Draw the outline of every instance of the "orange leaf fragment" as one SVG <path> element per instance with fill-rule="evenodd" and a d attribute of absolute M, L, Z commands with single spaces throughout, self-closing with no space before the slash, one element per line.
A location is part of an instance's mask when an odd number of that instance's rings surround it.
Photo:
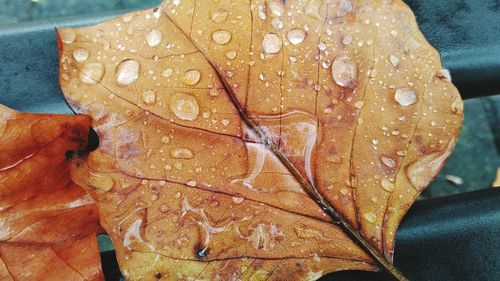
<path fill-rule="evenodd" d="M 418 195 L 436 176 L 454 147 L 462 122 L 462 102 L 436 52 L 419 31 L 412 13 L 402 1 L 320 0 L 294 1 L 243 1 L 167 0 L 158 8 L 129 14 L 92 27 L 60 30 L 60 81 L 67 100 L 77 112 L 89 114 L 101 140 L 101 146 L 87 158 L 73 160 L 72 177 L 94 195 L 100 207 L 102 222 L 115 243 L 121 270 L 127 278 L 149 280 L 174 277 L 209 279 L 279 280 L 281 265 L 289 274 L 287 280 L 316 279 L 331 271 L 350 269 L 373 269 L 373 262 L 344 232 L 323 210 L 331 207 L 382 255 L 391 261 L 397 226 Z M 78 55 L 83 52 L 87 54 L 84 60 Z"/>
<path fill-rule="evenodd" d="M 0 280 L 103 280 L 96 234 L 101 231 L 97 209 L 91 197 L 81 188 L 71 181 L 65 158 L 65 152 L 82 150 L 86 148 L 90 121 L 88 117 L 79 115 L 73 116 L 19 113 L 0 105 L 0 224 L 2 228 L 0 235 Z"/>

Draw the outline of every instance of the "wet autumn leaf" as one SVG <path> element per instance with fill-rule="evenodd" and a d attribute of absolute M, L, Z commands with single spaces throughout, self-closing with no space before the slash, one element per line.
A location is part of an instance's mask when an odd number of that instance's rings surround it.
<path fill-rule="evenodd" d="M 90 115 L 101 140 L 101 146 L 87 158 L 73 161 L 72 178 L 93 193 L 100 206 L 102 222 L 115 244 L 121 271 L 132 280 L 174 279 L 277 280 L 316 279 L 329 272 L 346 269 L 374 269 L 372 257 L 386 263 L 381 254 L 391 261 L 397 226 L 415 199 L 436 176 L 454 147 L 462 121 L 462 102 L 436 52 L 422 36 L 408 7 L 398 0 L 360 1 L 347 0 L 267 1 L 165 1 L 160 8 L 132 13 L 93 27 L 59 30 L 61 54 L 61 85 L 67 99 L 76 111 Z M 359 249 L 358 241 L 370 241 Z M 340 224 L 331 222 L 342 216 Z"/>
<path fill-rule="evenodd" d="M 97 209 L 93 201 L 85 191 L 71 181 L 67 164 L 65 160 L 65 152 L 81 150 L 86 147 L 90 118 L 82 116 L 71 116 L 18 113 L 0 105 L 0 280 L 103 280 L 99 252 L 96 235 L 100 229 Z"/>

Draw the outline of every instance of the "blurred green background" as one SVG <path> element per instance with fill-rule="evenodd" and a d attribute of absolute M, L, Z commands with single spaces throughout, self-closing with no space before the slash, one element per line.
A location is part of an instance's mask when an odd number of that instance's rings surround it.
<path fill-rule="evenodd" d="M 500 165 L 500 96 L 498 96 L 467 100 L 465 104 L 465 120 L 461 138 L 454 152 L 439 177 L 422 196 L 428 198 L 441 196 L 478 189 L 490 188 L 496 176 L 497 170 Z M 105 12 L 147 8 L 159 4 L 162 0 L 0 0 L 0 26 L 14 25 L 21 22 L 27 22 L 60 17 L 101 13 Z M 426 18 L 418 18 L 424 33 L 429 32 L 436 27 L 426 23 Z M 447 6 L 441 7 L 437 1 L 435 9 L 444 9 L 439 14 L 446 13 Z M 467 18 L 461 17 L 458 24 L 468 24 Z M 452 46 L 455 38 L 444 38 Z M 418 12 L 418 3 L 411 6 Z M 454 183 L 446 179 L 454 176 Z M 445 37 L 453 33 L 441 33 Z M 433 42 L 433 38 L 429 39 Z"/>

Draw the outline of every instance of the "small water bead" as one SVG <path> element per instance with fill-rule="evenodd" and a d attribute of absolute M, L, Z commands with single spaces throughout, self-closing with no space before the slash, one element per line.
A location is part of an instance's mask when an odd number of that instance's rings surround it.
<path fill-rule="evenodd" d="M 104 75 L 105 71 L 104 64 L 102 63 L 86 63 L 81 70 L 79 77 L 81 81 L 82 82 L 86 84 L 93 85 L 99 83 L 102 79 Z"/>
<path fill-rule="evenodd" d="M 228 31 L 224 30 L 219 30 L 212 33 L 212 38 L 214 42 L 220 45 L 224 45 L 230 42 L 232 36 L 231 35 Z"/>
<path fill-rule="evenodd" d="M 327 44 L 324 42 L 320 42 L 318 45 L 318 49 L 321 51 L 325 51 L 327 47 Z"/>
<path fill-rule="evenodd" d="M 273 15 L 279 17 L 283 15 L 284 9 L 283 5 L 279 2 L 275 1 L 277 2 L 268 2 L 268 5 L 269 9 Z"/>
<path fill-rule="evenodd" d="M 362 109 L 364 105 L 364 102 L 362 101 L 358 101 L 354 103 L 354 107 L 356 107 L 358 109 Z"/>
<path fill-rule="evenodd" d="M 181 197 L 181 192 L 176 192 L 174 196 L 177 200 L 178 199 Z"/>
<path fill-rule="evenodd" d="M 157 201 L 159 198 L 160 197 L 156 194 L 152 194 L 150 197 L 150 200 L 153 201 Z"/>
<path fill-rule="evenodd" d="M 235 51 L 229 51 L 226 53 L 226 57 L 231 60 L 235 59 L 237 55 L 237 52 Z"/>
<path fill-rule="evenodd" d="M 393 159 L 389 157 L 383 156 L 381 156 L 380 159 L 382 163 L 386 166 L 390 168 L 392 168 L 396 167 L 396 161 Z"/>
<path fill-rule="evenodd" d="M 294 45 L 297 45 L 303 42 L 306 36 L 306 34 L 305 30 L 296 28 L 298 29 L 294 29 L 290 30 L 287 34 L 287 37 L 288 41 Z"/>
<path fill-rule="evenodd" d="M 170 141 L 170 140 L 169 136 L 164 136 L 161 138 L 161 142 L 164 144 L 168 144 Z"/>
<path fill-rule="evenodd" d="M 164 213 L 168 211 L 169 209 L 167 205 L 165 204 L 161 204 L 160 207 L 160 211 Z"/>
<path fill-rule="evenodd" d="M 241 204 L 244 200 L 244 198 L 239 196 L 234 196 L 233 195 L 232 200 L 235 204 Z"/>
<path fill-rule="evenodd" d="M 186 85 L 191 85 L 189 86 L 195 85 L 199 82 L 201 78 L 201 74 L 198 70 L 192 69 L 187 71 L 186 71 L 182 80 Z"/>
<path fill-rule="evenodd" d="M 352 11 L 353 9 L 353 5 L 351 1 L 349 0 L 339 0 L 338 3 L 338 14 L 339 16 L 343 16 Z"/>
<path fill-rule="evenodd" d="M 348 44 L 352 43 L 352 39 L 353 39 L 351 35 L 347 35 L 345 36 L 344 36 L 342 40 L 342 44 L 346 45 L 350 45 Z"/>
<path fill-rule="evenodd" d="M 399 58 L 397 56 L 391 55 L 390 54 L 389 60 L 391 64 L 395 67 L 399 66 L 400 62 Z"/>
<path fill-rule="evenodd" d="M 211 21 L 212 21 L 215 23 L 223 23 L 227 20 L 228 16 L 228 11 L 225 9 L 216 9 L 211 11 L 210 16 Z"/>
<path fill-rule="evenodd" d="M 170 107 L 173 112 L 179 119 L 189 121 L 195 120 L 199 114 L 199 108 L 198 101 L 192 96 L 187 94 L 181 93 L 176 93 L 172 98 L 170 103 Z"/>
<path fill-rule="evenodd" d="M 159 46 L 162 40 L 162 32 L 158 30 L 153 30 L 147 34 L 146 38 L 147 42 L 150 47 L 154 47 Z"/>
<path fill-rule="evenodd" d="M 336 84 L 343 87 L 349 88 L 354 87 L 356 83 L 357 73 L 357 66 L 355 62 L 351 58 L 347 56 L 343 56 L 341 57 L 337 57 L 332 64 L 332 76 Z"/>
<path fill-rule="evenodd" d="M 264 81 L 266 78 L 264 73 L 259 73 L 258 78 L 259 76 L 259 80 Z"/>
<path fill-rule="evenodd" d="M 178 159 L 192 159 L 194 156 L 193 152 L 190 149 L 186 148 L 175 148 L 177 149 L 173 149 L 170 154 L 171 156 L 172 157 Z"/>
<path fill-rule="evenodd" d="M 162 76 L 166 78 L 167 78 L 171 77 L 173 73 L 173 69 L 172 68 L 168 68 L 166 69 L 162 72 Z"/>
<path fill-rule="evenodd" d="M 156 103 L 156 93 L 153 91 L 149 90 L 142 93 L 142 98 L 143 102 L 147 105 L 152 105 Z"/>
<path fill-rule="evenodd" d="M 76 38 L 76 33 L 74 29 L 72 28 L 66 28 L 58 30 L 58 34 L 61 41 L 65 44 L 70 44 L 74 42 Z"/>
<path fill-rule="evenodd" d="M 86 61 L 89 57 L 89 51 L 83 48 L 78 48 L 73 51 L 73 57 L 77 62 L 81 62 Z"/>
<path fill-rule="evenodd" d="M 155 8 L 153 9 L 153 13 L 152 13 L 154 18 L 158 20 L 161 16 L 163 13 L 162 8 L 160 7 Z"/>
<path fill-rule="evenodd" d="M 138 79 L 140 66 L 138 61 L 131 59 L 128 59 L 124 60 L 117 66 L 115 74 L 116 83 L 121 86 L 127 86 L 132 84 Z"/>
<path fill-rule="evenodd" d="M 416 93 L 411 89 L 407 87 L 403 87 L 396 90 L 394 97 L 397 102 L 402 106 L 408 106 L 412 105 L 416 103 L 417 99 Z"/>
<path fill-rule="evenodd" d="M 282 29 L 284 25 L 283 24 L 282 20 L 280 18 L 274 17 L 273 19 L 272 17 L 271 24 L 274 28 L 278 30 Z"/>
<path fill-rule="evenodd" d="M 382 178 L 381 184 L 382 188 L 388 192 L 393 192 L 395 188 L 394 182 L 393 184 L 390 180 L 389 180 L 385 178 L 383 180 Z"/>
<path fill-rule="evenodd" d="M 216 87 L 212 87 L 210 90 L 209 95 L 210 93 L 210 96 L 214 97 L 219 96 L 219 92 L 217 88 Z"/>
<path fill-rule="evenodd" d="M 119 18 L 125 23 L 129 23 L 133 20 L 136 15 L 135 13 L 129 13 L 127 14 L 123 15 Z"/>
<path fill-rule="evenodd" d="M 280 52 L 280 51 L 282 47 L 282 40 L 277 34 L 273 33 L 268 33 L 263 37 L 262 46 L 263 49 L 265 53 L 270 54 L 274 54 Z"/>
<path fill-rule="evenodd" d="M 191 180 L 187 182 L 186 185 L 190 187 L 195 187 L 197 186 L 197 182 L 193 180 Z"/>
<path fill-rule="evenodd" d="M 377 218 L 375 213 L 371 212 L 365 212 L 363 216 L 367 221 L 371 223 L 375 223 Z"/>
<path fill-rule="evenodd" d="M 346 188 L 342 188 L 341 187 L 340 192 L 342 195 L 347 195 L 349 192 L 350 191 Z"/>

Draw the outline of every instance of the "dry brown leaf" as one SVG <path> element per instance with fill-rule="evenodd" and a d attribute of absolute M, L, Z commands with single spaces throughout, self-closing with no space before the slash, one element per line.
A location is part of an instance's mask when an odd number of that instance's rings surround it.
<path fill-rule="evenodd" d="M 100 229 L 97 208 L 89 195 L 81 188 L 71 181 L 67 164 L 65 160 L 65 151 L 83 150 L 86 146 L 90 118 L 83 116 L 71 116 L 18 113 L 0 105 L 0 224 L 2 228 L 0 235 L 0 280 L 103 280 L 96 234 Z"/>
<path fill-rule="evenodd" d="M 420 33 L 410 9 L 399 0 L 361 1 L 338 0 L 276 1 L 230 1 L 174 0 L 164 2 L 160 8 L 132 13 L 93 27 L 59 30 L 61 53 L 61 84 L 67 100 L 78 112 L 89 114 L 101 139 L 101 147 L 86 160 L 75 160 L 72 175 L 77 182 L 92 191 L 100 207 L 102 222 L 116 245 L 119 263 L 124 275 L 133 280 L 192 278 L 206 279 L 281 280 L 284 272 L 288 274 L 287 280 L 316 279 L 328 272 L 345 269 L 372 269 L 373 261 L 349 240 L 343 231 L 351 227 L 390 260 L 397 226 L 417 196 L 435 177 L 454 147 L 462 121 L 462 102 L 436 52 Z M 331 224 L 336 212 L 340 213 L 347 224 Z"/>

